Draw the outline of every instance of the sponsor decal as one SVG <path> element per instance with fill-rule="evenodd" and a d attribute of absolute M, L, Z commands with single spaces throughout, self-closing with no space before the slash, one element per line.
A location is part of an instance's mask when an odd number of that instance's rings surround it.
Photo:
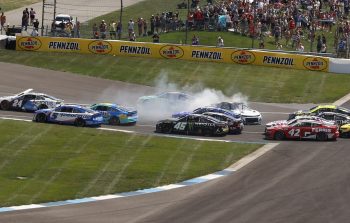
<path fill-rule="evenodd" d="M 18 47 L 22 49 L 22 50 L 26 50 L 33 51 L 40 49 L 42 45 L 41 41 L 37 38 L 33 37 L 23 37 L 18 40 Z"/>
<path fill-rule="evenodd" d="M 130 54 L 143 55 L 151 55 L 151 49 L 149 47 L 133 46 L 122 45 L 119 52 L 122 53 Z"/>
<path fill-rule="evenodd" d="M 181 47 L 176 46 L 172 45 L 167 45 L 163 47 L 162 47 L 159 52 L 160 52 L 160 55 L 165 58 L 176 59 L 177 59 L 181 58 L 184 54 L 184 52 Z"/>
<path fill-rule="evenodd" d="M 322 58 L 314 57 L 306 57 L 303 62 L 303 66 L 309 70 L 318 71 L 322 71 L 326 69 L 327 69 L 328 66 L 327 61 Z"/>
<path fill-rule="evenodd" d="M 78 42 L 66 42 L 56 41 L 52 41 L 50 42 L 49 43 L 49 49 L 60 50 L 69 50 L 78 51 L 80 50 L 80 46 Z"/>
<path fill-rule="evenodd" d="M 222 57 L 222 52 L 216 52 L 200 50 L 193 50 L 192 53 L 192 58 L 203 59 L 220 60 L 224 59 Z"/>
<path fill-rule="evenodd" d="M 96 40 L 94 41 L 92 41 L 88 46 L 89 51 L 95 54 L 107 54 L 111 52 L 112 50 L 112 46 L 109 42 Z"/>
<path fill-rule="evenodd" d="M 238 50 L 234 52 L 233 52 L 231 56 L 232 61 L 236 63 L 245 65 L 246 64 L 252 64 L 255 60 L 255 56 L 253 52 L 242 50 Z"/>
<path fill-rule="evenodd" d="M 292 66 L 296 65 L 294 63 L 294 59 L 292 58 L 285 57 L 269 56 L 264 56 L 263 59 L 263 63 L 266 64 L 279 65 Z"/>

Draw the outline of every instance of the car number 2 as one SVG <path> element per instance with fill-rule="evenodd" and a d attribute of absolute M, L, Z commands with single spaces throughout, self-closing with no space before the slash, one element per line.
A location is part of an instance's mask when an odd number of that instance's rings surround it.
<path fill-rule="evenodd" d="M 292 129 L 287 133 L 291 136 L 299 137 L 300 135 L 300 129 Z"/>
<path fill-rule="evenodd" d="M 177 123 L 174 127 L 174 129 L 180 130 L 184 130 L 186 126 L 187 123 L 185 122 L 181 122 Z"/>

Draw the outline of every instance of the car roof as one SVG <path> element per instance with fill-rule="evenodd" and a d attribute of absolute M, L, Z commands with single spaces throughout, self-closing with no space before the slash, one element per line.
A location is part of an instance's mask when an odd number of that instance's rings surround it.
<path fill-rule="evenodd" d="M 211 115 L 224 116 L 228 118 L 230 118 L 232 117 L 228 115 L 223 113 L 213 112 L 206 112 L 202 114 L 205 115 Z"/>
<path fill-rule="evenodd" d="M 329 108 L 334 109 L 338 107 L 334 105 L 319 105 L 317 106 L 313 109 L 311 110 L 317 110 L 323 108 Z"/>
<path fill-rule="evenodd" d="M 65 14 L 57 14 L 56 17 L 69 17 L 70 18 L 72 16 Z"/>
<path fill-rule="evenodd" d="M 98 104 L 94 104 L 94 106 L 104 106 L 113 107 L 117 107 L 117 104 L 111 103 L 96 103 Z"/>

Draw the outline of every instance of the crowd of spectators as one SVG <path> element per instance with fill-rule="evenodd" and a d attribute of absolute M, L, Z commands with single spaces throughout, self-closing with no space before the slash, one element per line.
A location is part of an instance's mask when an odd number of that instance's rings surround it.
<path fill-rule="evenodd" d="M 302 39 L 313 43 L 317 40 L 317 53 L 323 53 L 327 52 L 327 42 L 324 35 L 320 36 L 316 35 L 317 31 L 327 32 L 328 33 L 335 32 L 335 40 L 334 47 L 336 48 L 338 43 L 342 42 L 342 45 L 348 39 L 350 30 L 349 22 L 345 20 L 349 14 L 349 0 L 227 0 L 215 1 L 207 0 L 206 4 L 199 5 L 199 0 L 192 0 L 191 8 L 187 18 L 188 23 L 190 30 L 204 30 L 231 31 L 246 36 L 259 39 L 261 48 L 265 46 L 264 42 L 266 37 L 273 37 L 277 49 L 281 49 L 284 47 L 294 49 L 299 51 L 303 51 Z"/>

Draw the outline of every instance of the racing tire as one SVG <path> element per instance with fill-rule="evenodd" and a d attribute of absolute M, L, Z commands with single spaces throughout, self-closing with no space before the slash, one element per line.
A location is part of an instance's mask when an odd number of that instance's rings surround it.
<path fill-rule="evenodd" d="M 41 113 L 37 115 L 36 116 L 35 121 L 38 122 L 42 123 L 46 122 L 47 118 L 45 114 Z"/>
<path fill-rule="evenodd" d="M 42 106 L 41 104 L 38 108 L 38 110 L 44 109 L 47 109 L 48 108 L 47 105 L 42 104 Z"/>
<path fill-rule="evenodd" d="M 285 139 L 285 134 L 281 131 L 277 131 L 274 136 L 274 139 L 277 140 L 281 140 Z"/>
<path fill-rule="evenodd" d="M 203 136 L 208 136 L 209 137 L 214 135 L 212 131 L 206 129 L 206 130 L 201 131 L 203 132 Z"/>
<path fill-rule="evenodd" d="M 119 118 L 115 117 L 111 117 L 109 121 L 109 124 L 112 125 L 120 125 L 120 121 Z"/>
<path fill-rule="evenodd" d="M 9 101 L 5 101 L 7 100 L 3 101 L 2 101 L 0 105 L 0 108 L 3 110 L 9 110 L 10 109 L 10 105 Z"/>
<path fill-rule="evenodd" d="M 317 132 L 316 139 L 318 141 L 327 141 L 328 139 L 328 138 L 327 134 L 323 132 L 319 132 L 318 134 Z"/>
<path fill-rule="evenodd" d="M 168 126 L 164 127 L 166 128 L 162 128 L 161 132 L 162 130 L 162 134 L 163 133 L 169 134 L 172 133 L 172 127 Z"/>
<path fill-rule="evenodd" d="M 76 118 L 75 125 L 75 126 L 80 127 L 84 127 L 86 124 L 84 120 L 80 118 L 78 118 L 77 120 Z"/>

